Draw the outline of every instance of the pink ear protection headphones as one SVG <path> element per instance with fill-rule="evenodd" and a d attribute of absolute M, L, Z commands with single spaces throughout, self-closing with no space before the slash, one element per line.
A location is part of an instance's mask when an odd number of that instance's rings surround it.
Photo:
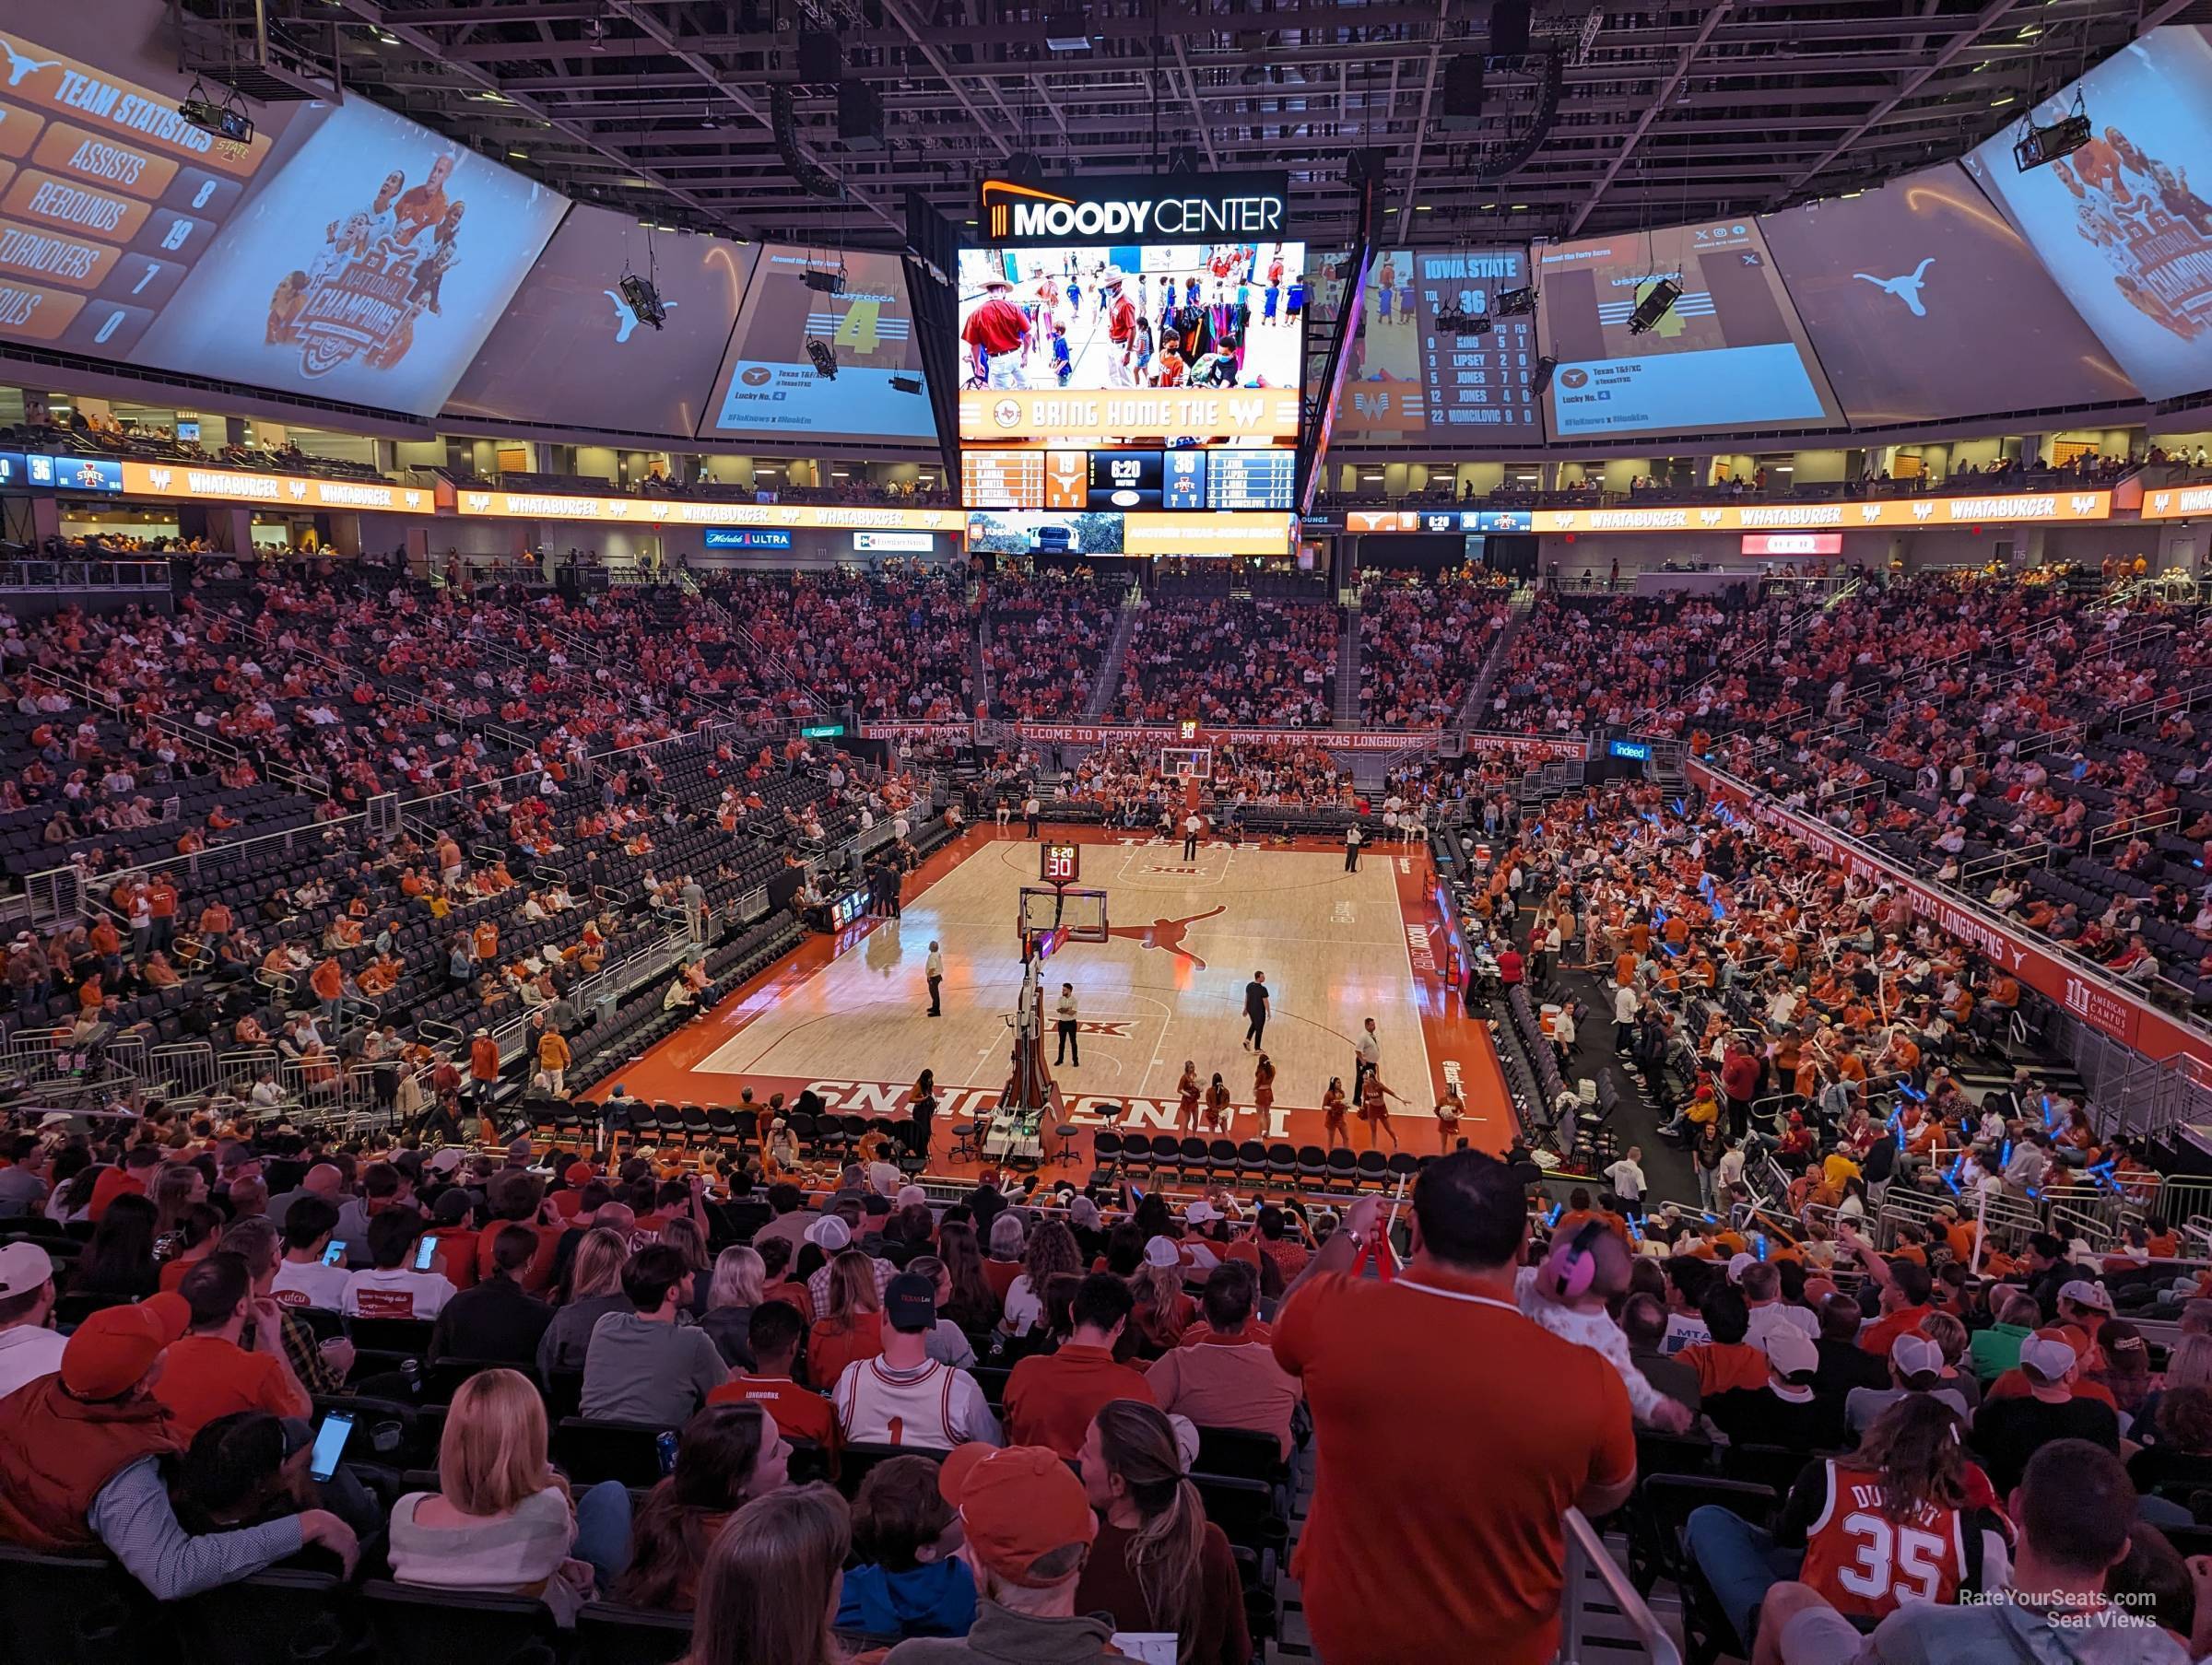
<path fill-rule="evenodd" d="M 1571 1302 L 1589 1292 L 1599 1270 L 1592 1249 L 1606 1226 L 1602 1220 L 1585 1221 L 1569 1241 L 1553 1244 L 1543 1269 L 1543 1278 L 1553 1299 Z"/>

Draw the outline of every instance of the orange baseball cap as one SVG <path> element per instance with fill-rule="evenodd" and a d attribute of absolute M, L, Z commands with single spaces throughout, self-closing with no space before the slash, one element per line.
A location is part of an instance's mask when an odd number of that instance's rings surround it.
<path fill-rule="evenodd" d="M 968 1545 L 990 1569 L 1011 1583 L 1027 1588 L 1049 1588 L 1065 1578 L 1036 1578 L 1030 1571 L 1039 1560 L 1072 1543 L 1088 1544 L 1096 1538 L 1097 1523 L 1079 1479 L 1053 1451 L 1040 1446 L 996 1448 L 972 1441 L 955 1448 L 939 1469 L 939 1490 L 946 1501 L 959 1512 Z"/>
<path fill-rule="evenodd" d="M 564 1172 L 564 1179 L 571 1187 L 580 1187 L 591 1181 L 596 1175 L 596 1171 L 589 1162 L 580 1160 L 571 1164 Z"/>
<path fill-rule="evenodd" d="M 143 1378 L 165 1348 L 182 1335 L 188 1326 L 190 1310 L 182 1297 L 173 1292 L 163 1292 L 135 1305 L 104 1308 L 88 1316 L 66 1342 L 59 1372 L 64 1389 L 76 1399 L 98 1401 L 121 1397 Z"/>

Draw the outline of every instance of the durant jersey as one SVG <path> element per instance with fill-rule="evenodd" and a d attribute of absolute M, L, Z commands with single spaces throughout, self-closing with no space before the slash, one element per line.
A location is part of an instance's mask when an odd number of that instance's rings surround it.
<path fill-rule="evenodd" d="M 1893 1519 L 1884 1506 L 1884 1488 L 1878 1472 L 1848 1466 L 1831 1459 L 1825 1465 L 1827 1493 L 1819 1516 L 1809 1529 L 1801 1577 L 1847 1618 L 1883 1618 L 1907 1601 L 1955 1603 L 1968 1575 L 1966 1537 L 1973 1528 L 1959 1509 L 1924 1504 L 1902 1521 Z"/>

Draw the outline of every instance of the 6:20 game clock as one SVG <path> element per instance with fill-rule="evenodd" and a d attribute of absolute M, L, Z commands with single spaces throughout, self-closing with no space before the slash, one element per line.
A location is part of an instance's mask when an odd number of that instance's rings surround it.
<path fill-rule="evenodd" d="M 1079 876 L 1080 846 L 1074 843 L 1046 843 L 1041 846 L 1041 882 L 1057 885 L 1072 885 Z"/>

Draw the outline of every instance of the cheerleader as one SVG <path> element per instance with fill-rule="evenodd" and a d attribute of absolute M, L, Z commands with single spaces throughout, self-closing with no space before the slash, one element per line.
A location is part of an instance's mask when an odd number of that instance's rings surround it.
<path fill-rule="evenodd" d="M 1443 1096 L 1434 1108 L 1440 1130 L 1440 1154 L 1450 1154 L 1464 1115 L 1464 1101 L 1457 1084 L 1447 1085 Z"/>
<path fill-rule="evenodd" d="M 1349 1149 L 1347 1121 L 1347 1103 L 1340 1077 L 1332 1076 L 1324 1095 L 1323 1108 L 1324 1118 L 1324 1137 L 1327 1146 L 1332 1149 L 1340 1144 Z"/>
<path fill-rule="evenodd" d="M 1199 1129 L 1199 1108 L 1202 1088 L 1193 1061 L 1186 1060 L 1178 1085 L 1179 1099 L 1177 1125 L 1196 1132 Z"/>
<path fill-rule="evenodd" d="M 1268 1124 L 1266 1119 L 1273 1104 L 1276 1069 L 1268 1056 L 1262 1051 L 1257 1057 L 1253 1087 L 1254 1105 L 1261 1116 L 1263 1132 Z"/>
<path fill-rule="evenodd" d="M 1394 1149 L 1402 1148 L 1389 1120 L 1385 1100 L 1392 1097 L 1405 1103 L 1404 1096 L 1388 1087 L 1380 1076 L 1379 1070 L 1370 1070 L 1361 1093 L 1359 1114 L 1369 1130 L 1370 1148 L 1375 1148 L 1377 1130 L 1388 1136 Z"/>
<path fill-rule="evenodd" d="M 1212 1076 L 1205 1095 L 1206 1121 L 1206 1131 L 1220 1132 L 1227 1130 L 1230 1098 L 1220 1073 L 1217 1072 Z"/>

